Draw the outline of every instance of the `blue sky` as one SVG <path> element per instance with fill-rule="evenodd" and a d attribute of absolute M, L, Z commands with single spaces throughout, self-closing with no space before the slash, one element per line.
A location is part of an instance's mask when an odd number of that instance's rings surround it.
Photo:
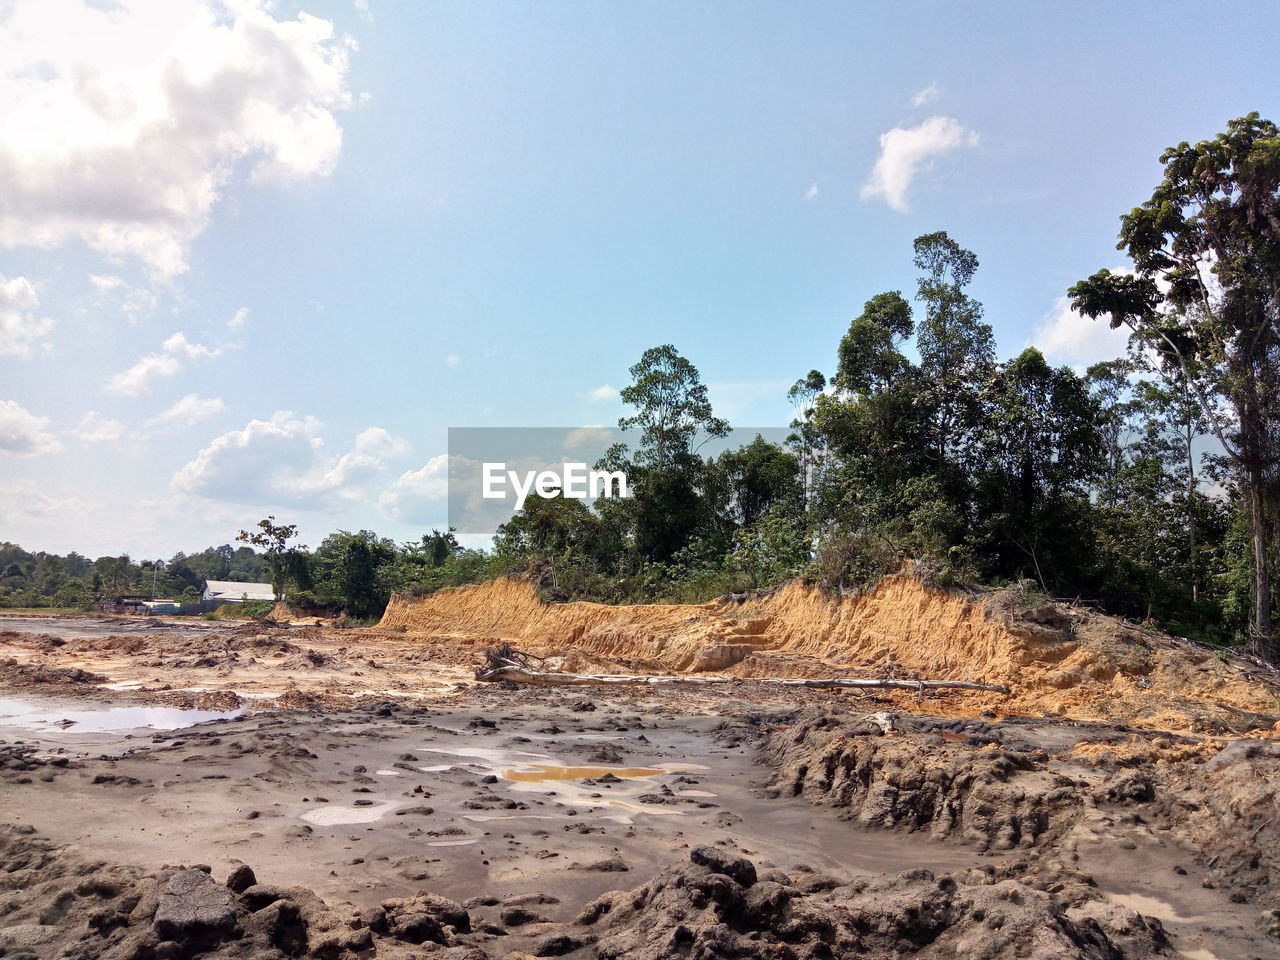
<path fill-rule="evenodd" d="M 1280 16 L 1272 4 L 1156 4 L 479 3 L 279 2 L 12 0 L 0 3 L 0 535 L 32 549 L 155 556 L 225 542 L 267 512 L 300 524 L 309 544 L 341 526 L 408 539 L 445 520 L 443 453 L 447 426 L 573 426 L 613 422 L 622 412 L 613 393 L 645 347 L 671 341 L 702 370 L 718 412 L 741 425 L 785 425 L 787 385 L 813 367 L 831 372 L 837 341 L 867 298 L 884 289 L 912 290 L 911 238 L 943 228 L 982 260 L 975 286 L 1005 356 L 1036 342 L 1057 362 L 1078 365 L 1116 353 L 1115 337 L 1064 310 L 1065 287 L 1100 267 L 1124 263 L 1113 244 L 1119 214 L 1150 194 L 1165 145 L 1212 135 L 1250 109 L 1277 117 L 1274 47 Z"/>

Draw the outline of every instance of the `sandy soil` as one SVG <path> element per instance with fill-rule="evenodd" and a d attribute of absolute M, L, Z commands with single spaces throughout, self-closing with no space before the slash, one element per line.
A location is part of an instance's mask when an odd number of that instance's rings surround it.
<path fill-rule="evenodd" d="M 1201 960 L 1280 956 L 1280 929 L 1280 749 L 1267 736 L 1266 715 L 1240 736 L 1068 716 L 1015 716 L 996 694 L 909 695 L 743 687 L 557 690 L 475 684 L 481 634 L 426 640 L 410 631 L 103 618 L 0 618 L 0 798 L 0 957 L 404 957 L 432 950 L 452 956 L 695 957 L 1186 957 Z"/>

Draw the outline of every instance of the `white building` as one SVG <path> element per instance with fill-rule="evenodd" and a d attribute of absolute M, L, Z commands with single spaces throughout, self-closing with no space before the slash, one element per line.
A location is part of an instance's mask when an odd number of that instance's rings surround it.
<path fill-rule="evenodd" d="M 275 595 L 272 585 L 268 583 L 260 583 L 207 580 L 202 596 L 205 606 L 211 609 L 224 603 L 233 603 L 247 601 L 274 601 Z"/>

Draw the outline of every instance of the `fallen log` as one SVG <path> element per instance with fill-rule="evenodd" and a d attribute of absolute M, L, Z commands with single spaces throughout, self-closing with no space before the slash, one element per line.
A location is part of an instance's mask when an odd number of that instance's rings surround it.
<path fill-rule="evenodd" d="M 510 661 L 499 663 L 492 657 L 488 668 L 476 671 L 476 679 L 487 682 L 512 681 L 517 683 L 572 686 L 622 684 L 645 685 L 674 684 L 763 684 L 815 688 L 895 689 L 912 690 L 918 693 L 933 689 L 959 689 L 985 691 L 1007 694 L 1011 692 L 1007 686 L 955 680 L 858 679 L 851 678 L 813 679 L 750 677 L 655 675 L 604 675 L 563 673 L 538 670 Z"/>

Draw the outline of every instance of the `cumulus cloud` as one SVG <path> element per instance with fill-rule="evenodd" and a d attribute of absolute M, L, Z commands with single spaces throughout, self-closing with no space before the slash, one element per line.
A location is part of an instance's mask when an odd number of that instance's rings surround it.
<path fill-rule="evenodd" d="M 610 384 L 606 383 L 591 390 L 588 395 L 591 402 L 613 402 L 618 400 L 620 396 L 619 390 Z"/>
<path fill-rule="evenodd" d="M 174 376 L 183 369 L 188 362 L 220 356 L 221 350 L 189 342 L 183 333 L 177 331 L 163 342 L 159 351 L 145 355 L 129 368 L 108 378 L 104 388 L 107 393 L 123 396 L 137 396 L 149 392 L 152 382 L 156 380 Z"/>
<path fill-rule="evenodd" d="M 1124 327 L 1112 329 L 1105 318 L 1096 320 L 1088 318 L 1072 309 L 1069 299 L 1064 296 L 1056 300 L 1053 309 L 1042 321 L 1032 335 L 1028 345 L 1037 347 L 1053 363 L 1071 365 L 1082 369 L 1096 362 L 1113 359 L 1125 355 L 1130 331 Z"/>
<path fill-rule="evenodd" d="M 99 305 L 111 303 L 132 322 L 148 317 L 154 312 L 157 304 L 157 297 L 150 290 L 134 286 L 116 275 L 90 275 L 90 281 L 99 295 L 98 300 Z"/>
<path fill-rule="evenodd" d="M 448 491 L 449 471 L 449 457 L 445 453 L 430 459 L 421 469 L 404 472 L 380 496 L 379 507 L 390 518 L 401 522 L 422 524 L 439 522 Z"/>
<path fill-rule="evenodd" d="M 598 456 L 604 454 L 610 445 L 622 440 L 622 432 L 597 424 L 575 428 L 567 433 L 563 445 L 567 450 L 595 450 Z"/>
<path fill-rule="evenodd" d="M 117 420 L 103 417 L 96 411 L 88 411 L 76 427 L 71 431 L 73 436 L 88 444 L 108 443 L 113 444 L 120 444 L 127 437 L 127 429 L 123 423 Z"/>
<path fill-rule="evenodd" d="M 110 257 L 136 257 L 161 279 L 184 272 L 189 242 L 206 226 L 216 202 L 233 178 L 247 176 L 251 181 L 294 180 L 329 174 L 340 155 L 342 132 L 334 113 L 352 104 L 347 79 L 351 42 L 334 34 L 332 23 L 301 12 L 296 19 L 276 20 L 268 0 L 215 3 L 210 0 L 11 0 L 0 15 L 0 246 L 54 246 L 77 240 Z"/>
<path fill-rule="evenodd" d="M 164 411 L 148 421 L 148 425 L 159 429 L 189 427 L 222 414 L 226 409 L 226 405 L 220 397 L 204 398 L 195 393 L 186 395 Z"/>
<path fill-rule="evenodd" d="M 54 517 L 63 519 L 84 514 L 88 508 L 82 501 L 74 497 L 62 498 L 52 496 L 42 487 L 27 479 L 22 479 L 0 484 L 0 521 L 9 524 L 22 520 L 43 519 Z"/>
<path fill-rule="evenodd" d="M 0 274 L 0 355 L 30 357 L 32 345 L 47 335 L 53 324 L 52 319 L 36 317 L 35 311 L 40 303 L 34 284 L 24 277 L 6 278 Z M 0 196 L 0 205 L 4 202 Z"/>
<path fill-rule="evenodd" d="M 49 418 L 32 414 L 17 402 L 11 401 L 0 401 L 0 453 L 23 457 L 29 457 L 56 452 L 61 449 L 61 445 L 54 435 L 48 431 Z"/>
<path fill-rule="evenodd" d="M 239 307 L 228 321 L 228 328 L 233 331 L 237 331 L 243 328 L 246 324 L 248 320 L 250 312 L 247 307 Z"/>
<path fill-rule="evenodd" d="M 922 107 L 931 103 L 939 97 L 941 91 L 936 82 L 931 82 L 930 85 L 923 89 L 913 96 L 911 102 L 913 107 Z"/>
<path fill-rule="evenodd" d="M 815 183 L 808 188 L 805 193 L 805 197 L 806 201 L 811 201 L 816 198 L 819 192 L 818 185 Z"/>
<path fill-rule="evenodd" d="M 244 428 L 221 434 L 175 474 L 170 484 L 175 490 L 217 500 L 263 504 L 289 503 L 317 507 L 353 501 L 364 495 L 369 484 L 385 472 L 387 460 L 406 451 L 406 444 L 380 427 L 372 427 L 359 434 L 351 450 L 338 456 L 329 452 L 321 435 L 322 424 L 315 419 L 280 411 L 267 420 L 251 420 Z"/>
<path fill-rule="evenodd" d="M 881 196 L 891 208 L 899 212 L 909 212 L 906 194 L 917 173 L 931 168 L 935 158 L 962 148 L 977 145 L 979 134 L 964 128 L 956 119 L 936 115 L 913 128 L 893 128 L 880 136 L 881 153 L 866 184 L 862 187 L 860 195 L 863 200 Z"/>

